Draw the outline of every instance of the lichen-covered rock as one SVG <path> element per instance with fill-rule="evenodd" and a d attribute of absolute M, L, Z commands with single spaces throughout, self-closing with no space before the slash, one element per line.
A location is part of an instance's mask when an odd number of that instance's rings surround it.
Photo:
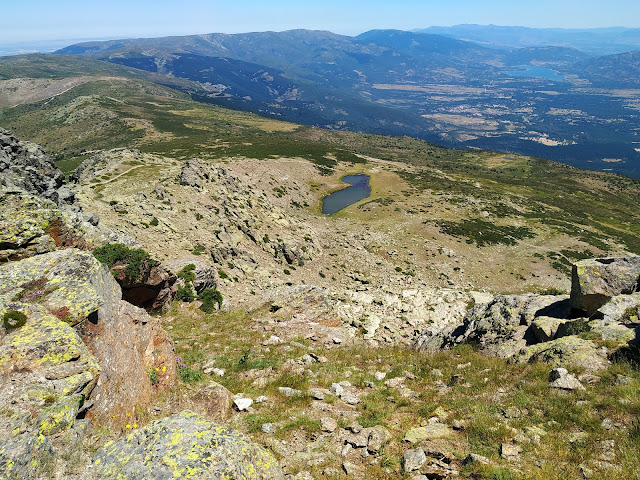
<path fill-rule="evenodd" d="M 58 373 L 49 373 L 57 390 L 66 394 L 80 393 L 86 396 L 91 392 L 92 407 L 88 414 L 106 425 L 120 426 L 126 423 L 126 415 L 136 407 L 149 408 L 156 391 L 166 390 L 177 378 L 173 346 L 158 322 L 144 311 L 122 300 L 120 288 L 106 267 L 97 261 L 92 254 L 74 249 L 67 249 L 48 253 L 5 265 L 0 268 L 0 316 L 10 310 L 24 311 L 28 317 L 26 325 L 17 331 L 5 337 L 0 352 L 0 369 L 7 371 L 32 371 L 74 361 L 85 367 Z M 89 367 L 94 356 L 102 371 L 98 379 Z M 148 372 L 157 370 L 157 380 L 153 386 Z M 92 390 L 86 386 L 96 384 Z"/>
<path fill-rule="evenodd" d="M 631 257 L 591 259 L 580 261 L 574 264 L 572 271 L 571 304 L 573 308 L 583 311 L 587 316 L 591 316 L 614 296 L 624 294 L 629 294 L 640 291 L 640 256 L 629 256 Z"/>
<path fill-rule="evenodd" d="M 56 390 L 64 394 L 80 393 L 88 396 L 95 384 L 100 369 L 97 363 L 73 328 L 52 315 L 33 311 L 29 316 L 28 322 L 22 327 L 12 334 L 7 336 L 0 347 L 0 372 L 7 374 L 15 372 L 32 372 L 47 369 L 47 375 L 51 378 L 60 377 L 66 379 L 66 384 L 58 383 Z M 57 367 L 68 363 L 73 362 L 80 367 L 76 373 L 66 377 L 61 377 Z M 0 308 L 4 310 L 2 302 Z"/>
<path fill-rule="evenodd" d="M 94 467 L 101 479 L 168 479 L 172 478 L 215 479 L 277 480 L 285 478 L 275 458 L 264 448 L 255 444 L 238 432 L 216 425 L 187 410 L 170 417 L 154 421 L 122 438 L 114 442 L 109 442 L 98 451 L 94 459 Z"/>
<path fill-rule="evenodd" d="M 613 297 L 603 306 L 599 308 L 593 316 L 594 320 L 589 322 L 590 331 L 599 335 L 602 340 L 614 341 L 622 345 L 637 341 L 640 337 L 640 292 L 628 295 L 618 295 Z"/>
<path fill-rule="evenodd" d="M 596 371 L 607 367 L 609 363 L 606 349 L 598 348 L 594 342 L 573 335 L 560 338 L 547 342 L 541 343 L 524 348 L 514 357 L 514 360 L 522 362 L 529 362 L 537 360 L 545 361 L 556 367 L 577 367 L 582 368 L 589 372 Z"/>
<path fill-rule="evenodd" d="M 530 328 L 532 332 L 539 341 L 542 342 L 553 340 L 558 332 L 559 327 L 564 324 L 568 320 L 544 316 L 542 316 L 535 319 L 532 323 Z"/>
<path fill-rule="evenodd" d="M 410 429 L 405 435 L 403 440 L 410 443 L 418 443 L 424 440 L 431 439 L 447 438 L 454 435 L 454 431 L 444 424 L 435 422 L 437 423 L 432 423 L 426 426 L 418 427 Z"/>
<path fill-rule="evenodd" d="M 81 233 L 72 223 L 68 215 L 64 214 L 52 201 L 21 192 L 9 193 L 0 191 L 0 262 L 12 261 L 55 250 L 58 246 L 82 245 Z"/>
<path fill-rule="evenodd" d="M 97 381 L 100 371 L 98 363 L 81 340 L 75 329 L 42 309 L 40 305 L 20 305 L 13 301 L 12 308 L 22 308 L 28 315 L 27 323 L 4 337 L 0 342 L 0 411 L 4 413 L 0 417 L 0 470 L 5 475 L 1 478 L 23 479 L 38 476 L 39 463 L 53 452 L 54 445 L 64 441 L 76 422 L 76 418 L 84 401 L 91 393 Z M 0 299 L 0 313 L 7 309 L 6 296 Z"/>

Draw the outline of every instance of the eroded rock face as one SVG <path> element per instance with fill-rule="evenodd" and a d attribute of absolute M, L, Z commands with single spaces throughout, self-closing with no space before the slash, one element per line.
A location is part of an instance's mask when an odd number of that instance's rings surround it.
<path fill-rule="evenodd" d="M 572 271 L 571 304 L 574 309 L 582 311 L 586 316 L 591 316 L 614 296 L 624 294 L 629 294 L 640 291 L 640 256 L 631 256 L 629 257 L 593 259 L 584 260 L 574 264 Z"/>
<path fill-rule="evenodd" d="M 94 468 L 102 479 L 114 479 L 125 478 L 133 480 L 139 479 L 188 477 L 194 479 L 214 479 L 279 480 L 285 478 L 275 458 L 264 448 L 253 443 L 248 438 L 236 431 L 216 425 L 190 411 L 184 411 L 170 417 L 154 421 L 119 440 L 104 446 L 95 455 Z"/>

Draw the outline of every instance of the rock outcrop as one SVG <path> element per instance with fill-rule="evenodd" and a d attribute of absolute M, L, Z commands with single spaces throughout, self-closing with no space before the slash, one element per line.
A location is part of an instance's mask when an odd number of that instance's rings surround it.
<path fill-rule="evenodd" d="M 213 424 L 192 412 L 184 411 L 170 417 L 151 422 L 145 427 L 137 430 L 115 442 L 109 442 L 98 451 L 94 460 L 94 467 L 101 479 L 115 479 L 126 478 L 131 480 L 157 478 L 227 479 L 240 480 L 282 480 L 284 476 L 274 457 L 265 449 L 255 444 L 239 432 Z"/>
<path fill-rule="evenodd" d="M 84 212 L 76 201 L 75 194 L 66 184 L 64 176 L 49 156 L 37 145 L 27 142 L 22 142 L 5 130 L 0 129 L 0 262 L 13 261 L 61 248 L 76 247 L 82 249 L 90 249 L 107 243 L 120 242 L 132 247 L 137 243 L 126 235 L 117 233 L 99 226 L 99 220 L 95 214 Z"/>
<path fill-rule="evenodd" d="M 526 295 L 499 295 L 489 302 L 476 304 L 467 313 L 462 321 L 454 328 L 450 327 L 439 333 L 428 332 L 418 337 L 415 345 L 420 348 L 425 344 L 433 344 L 437 341 L 441 348 L 446 348 L 458 343 L 472 343 L 488 354 L 507 358 L 512 356 L 522 348 L 537 341 L 529 333 L 529 327 L 536 317 L 554 313 L 562 318 L 569 311 L 568 296 L 541 296 L 528 294 Z"/>
<path fill-rule="evenodd" d="M 152 311 L 161 308 L 168 308 L 173 298 L 174 293 L 173 288 L 176 279 L 175 275 L 168 271 L 163 266 L 156 262 L 141 265 L 138 274 L 135 278 L 128 277 L 124 272 L 128 265 L 127 263 L 118 262 L 111 269 L 112 273 L 121 287 L 124 300 L 132 304 L 146 309 Z"/>
<path fill-rule="evenodd" d="M 463 321 L 451 324 L 443 328 L 430 327 L 415 338 L 414 346 L 422 349 L 447 348 L 457 344 L 468 343 L 476 345 L 485 353 L 521 362 L 544 361 L 558 367 L 578 367 L 590 372 L 605 368 L 609 363 L 609 357 L 619 349 L 623 349 L 635 352 L 640 336 L 640 293 L 638 289 L 640 270 L 640 257 L 616 258 L 584 260 L 575 264 L 573 269 L 571 296 L 561 295 L 555 296 L 530 294 L 524 295 L 500 295 L 488 302 L 477 304 L 467 312 Z M 599 347 L 594 338 L 607 342 L 607 347 Z"/>
<path fill-rule="evenodd" d="M 20 141 L 8 131 L 0 129 L 0 189 L 11 191 L 22 191 L 31 192 L 43 198 L 49 199 L 58 204 L 68 204 L 73 203 L 75 195 L 65 184 L 63 175 L 49 155 L 44 152 L 41 147 L 33 143 Z"/>
<path fill-rule="evenodd" d="M 607 303 L 612 297 L 623 294 L 630 294 L 640 291 L 640 256 L 629 256 L 631 257 L 590 259 L 578 262 L 573 266 L 572 271 L 571 305 L 575 309 L 583 312 L 585 316 L 591 316 L 601 307 Z"/>
<path fill-rule="evenodd" d="M 293 220 L 287 217 L 274 205 L 265 205 L 266 198 L 251 191 L 251 187 L 245 184 L 229 170 L 221 166 L 214 166 L 197 159 L 191 159 L 185 163 L 176 179 L 180 184 L 213 194 L 220 206 L 215 208 L 219 214 L 219 226 L 216 233 L 217 241 L 210 249 L 213 260 L 222 265 L 232 262 L 246 274 L 259 268 L 258 262 L 241 245 L 247 242 L 279 260 L 291 265 L 301 265 L 312 259 L 317 249 L 312 232 L 301 232 L 303 225 L 292 224 Z"/>

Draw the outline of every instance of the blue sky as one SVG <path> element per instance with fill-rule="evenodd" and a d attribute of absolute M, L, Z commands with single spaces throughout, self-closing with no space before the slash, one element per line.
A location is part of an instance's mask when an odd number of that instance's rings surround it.
<path fill-rule="evenodd" d="M 538 0 L 534 1 L 522 0 L 499 1 L 495 0 L 321 0 L 317 1 L 291 0 L 250 0 L 246 1 L 184 0 L 3 0 L 2 10 L 3 24 L 0 30 L 0 47 L 8 44 L 66 39 L 144 37 L 220 32 L 231 33 L 302 28 L 328 30 L 342 34 L 353 35 L 375 28 L 413 29 L 437 25 L 452 25 L 466 23 L 576 28 L 615 26 L 640 27 L 640 0 Z"/>

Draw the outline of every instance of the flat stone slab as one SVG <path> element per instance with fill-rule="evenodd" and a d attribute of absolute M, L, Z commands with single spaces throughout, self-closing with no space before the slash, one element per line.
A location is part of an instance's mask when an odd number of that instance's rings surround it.
<path fill-rule="evenodd" d="M 434 423 L 426 426 L 414 428 L 408 431 L 403 440 L 410 443 L 417 443 L 424 440 L 450 437 L 454 435 L 454 431 L 444 424 L 440 423 Z"/>

